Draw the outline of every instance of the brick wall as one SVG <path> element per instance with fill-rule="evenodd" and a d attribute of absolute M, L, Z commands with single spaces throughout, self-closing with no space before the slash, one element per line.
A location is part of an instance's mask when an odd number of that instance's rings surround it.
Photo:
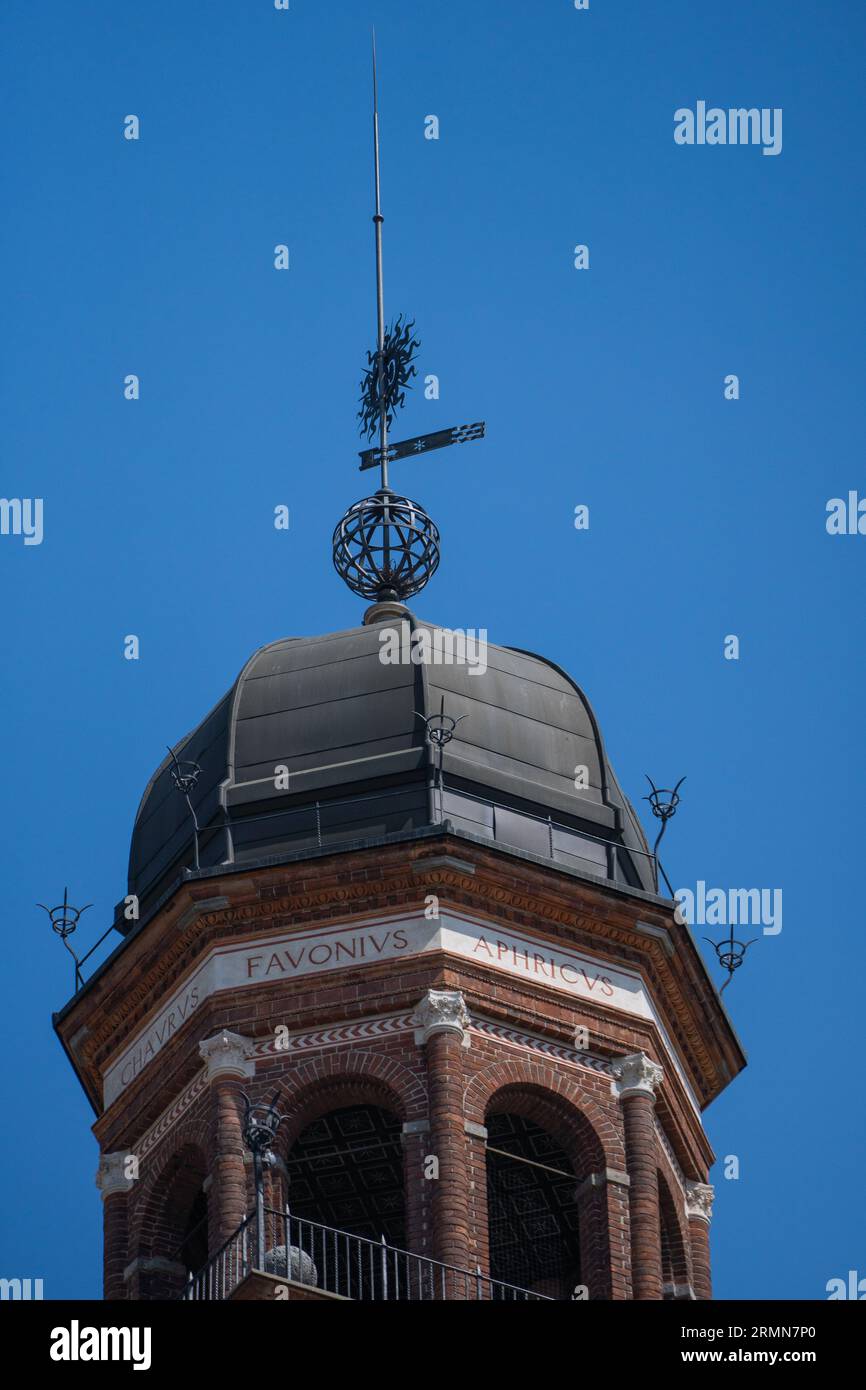
<path fill-rule="evenodd" d="M 484 1131 L 489 1115 L 510 1112 L 536 1123 L 554 1138 L 574 1171 L 579 1204 L 582 1273 L 592 1298 L 661 1297 L 663 1286 L 709 1290 L 708 1254 L 704 1256 L 705 1232 L 691 1235 L 683 1201 L 683 1180 L 706 1182 L 712 1153 L 682 1083 L 666 1059 L 654 1024 L 475 962 L 433 954 L 224 992 L 207 999 L 94 1126 L 103 1153 L 142 1152 L 140 1175 L 127 1196 L 111 1195 L 105 1206 L 106 1296 L 165 1297 L 176 1293 L 184 1275 L 175 1258 L 191 1203 L 204 1182 L 208 1189 L 209 1247 L 214 1251 L 253 1203 L 251 1175 L 239 1141 L 242 1087 L 256 1100 L 273 1097 L 287 1116 L 279 1137 L 282 1158 L 316 1116 L 346 1105 L 373 1104 L 391 1111 L 403 1126 L 407 1242 L 411 1250 L 486 1271 L 489 1257 Z M 655 942 L 634 932 L 636 917 L 653 918 L 652 909 L 606 899 L 602 890 L 570 888 L 574 927 L 566 919 L 567 895 L 557 874 L 533 866 L 503 869 L 502 857 L 473 850 L 484 885 L 454 871 L 406 875 L 406 846 L 400 863 L 363 854 L 211 882 L 199 894 L 232 896 L 233 909 L 248 904 L 251 915 L 224 921 L 211 912 L 194 922 L 173 903 L 130 947 L 123 974 L 107 977 L 69 1023 L 69 1035 L 86 1032 L 81 1065 L 97 1076 L 213 942 L 287 928 L 286 895 L 291 894 L 291 924 L 351 919 L 353 911 L 416 911 L 432 881 L 443 899 L 499 922 L 574 946 L 643 973 L 665 1013 L 668 1033 L 698 1094 L 707 1097 L 725 1065 L 704 1003 L 689 1015 L 690 960 L 680 966 Z M 624 1103 L 614 1092 L 609 1060 L 642 1051 L 666 1068 L 655 1106 L 647 1105 L 628 1131 Z M 407 1020 L 428 989 L 461 992 L 470 1014 L 469 1047 L 441 1032 L 421 1044 Z M 225 1028 L 255 1044 L 255 1075 L 247 1080 L 204 1082 L 199 1043 Z M 438 1181 L 424 1178 L 424 1158 L 434 1152 L 441 1162 Z M 551 902 L 542 921 L 529 908 L 545 887 Z M 575 1027 L 588 1029 L 587 1058 L 574 1051 Z M 274 1047 L 275 1029 L 288 1027 L 292 1046 L 284 1053 Z M 269 1196 L 278 1204 L 286 1197 L 281 1176 L 274 1175 Z"/>

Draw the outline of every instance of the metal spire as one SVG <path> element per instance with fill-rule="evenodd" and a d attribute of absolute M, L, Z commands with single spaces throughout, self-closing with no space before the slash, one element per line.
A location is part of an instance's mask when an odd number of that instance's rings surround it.
<path fill-rule="evenodd" d="M 387 402 L 384 386 L 385 334 L 382 238 L 383 217 L 381 207 L 377 68 L 375 26 L 372 31 L 373 120 L 374 150 L 375 212 L 373 218 L 375 230 L 378 335 L 377 340 L 378 368 L 378 390 L 380 406 L 379 432 L 380 445 L 381 489 L 389 489 L 387 443 Z"/>

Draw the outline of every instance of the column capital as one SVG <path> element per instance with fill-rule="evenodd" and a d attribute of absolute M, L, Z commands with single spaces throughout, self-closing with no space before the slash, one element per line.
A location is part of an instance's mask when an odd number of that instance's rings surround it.
<path fill-rule="evenodd" d="M 692 1181 L 686 1181 L 686 1214 L 689 1219 L 699 1219 L 710 1225 L 714 1195 L 714 1189 L 713 1185 Z"/>
<path fill-rule="evenodd" d="M 223 1029 L 215 1035 L 199 1043 L 199 1052 L 207 1067 L 207 1079 L 209 1083 L 217 1079 L 253 1077 L 255 1070 L 255 1064 L 251 1057 L 254 1045 L 252 1040 Z"/>
<path fill-rule="evenodd" d="M 458 991 L 441 991 L 429 989 L 416 1007 L 412 1019 L 418 1026 L 415 1033 L 416 1043 L 425 1044 L 435 1033 L 446 1032 L 453 1033 L 459 1036 L 462 1044 L 468 1046 L 468 1027 L 470 1016 L 462 994 Z"/>
<path fill-rule="evenodd" d="M 103 1202 L 111 1195 L 128 1193 L 133 1184 L 133 1179 L 126 1175 L 127 1162 L 131 1155 L 126 1150 L 101 1154 L 95 1179 L 96 1185 L 100 1192 Z"/>
<path fill-rule="evenodd" d="M 613 1060 L 611 1069 L 619 1084 L 619 1097 L 623 1100 L 633 1096 L 642 1095 L 654 1100 L 657 1087 L 661 1084 L 664 1074 L 663 1068 L 649 1058 L 644 1053 L 640 1052 Z"/>

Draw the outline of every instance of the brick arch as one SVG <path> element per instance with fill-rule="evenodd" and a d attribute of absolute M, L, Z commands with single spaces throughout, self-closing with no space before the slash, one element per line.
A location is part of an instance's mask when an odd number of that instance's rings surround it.
<path fill-rule="evenodd" d="M 689 1246 L 684 1214 L 679 1203 L 675 1199 L 665 1174 L 659 1168 L 658 1176 L 662 1279 L 663 1285 L 686 1286 L 690 1281 L 689 1256 Z"/>
<path fill-rule="evenodd" d="M 555 1070 L 534 1060 L 510 1059 L 494 1063 L 476 1075 L 464 1094 L 464 1119 L 481 1127 L 490 1113 L 515 1113 L 531 1120 L 555 1138 L 570 1161 L 577 1180 L 582 1283 L 586 1284 L 591 1300 L 614 1298 L 614 1264 L 628 1259 L 622 1233 L 628 1226 L 627 1197 L 604 1181 L 587 1181 L 607 1169 L 624 1170 L 625 1164 L 623 1141 L 614 1131 L 609 1115 L 587 1094 L 578 1077 Z M 489 1268 L 489 1220 L 487 1206 L 486 1153 L 482 1144 L 475 1145 L 472 1157 L 477 1258 L 484 1268 Z"/>
<path fill-rule="evenodd" d="M 160 1220 L 160 1209 L 169 1188 L 179 1183 L 175 1194 L 178 1198 L 184 1184 L 181 1175 L 186 1167 L 201 1175 L 199 1185 L 208 1171 L 207 1121 L 201 1118 L 188 1120 L 169 1133 L 144 1160 L 144 1172 L 140 1187 L 134 1191 L 134 1205 L 130 1222 L 130 1248 L 133 1254 L 150 1254 L 141 1247 L 148 1241 L 148 1228 L 153 1232 L 154 1224 Z"/>
<path fill-rule="evenodd" d="M 474 1077 L 467 1087 L 464 1096 L 464 1116 L 466 1121 L 483 1126 L 493 1104 L 500 1112 L 508 1106 L 512 1112 L 532 1120 L 557 1138 L 572 1162 L 578 1179 L 608 1167 L 624 1170 L 625 1157 L 622 1141 L 611 1137 L 609 1120 L 575 1078 L 535 1061 L 510 1059 L 492 1064 Z"/>
<path fill-rule="evenodd" d="M 353 1051 L 347 1054 L 330 1054 L 305 1063 L 279 1078 L 280 1097 L 286 1120 L 279 1133 L 280 1150 L 284 1157 L 300 1133 L 317 1118 L 331 1110 L 354 1105 L 376 1105 L 392 1111 L 403 1122 L 427 1118 L 427 1095 L 425 1087 L 417 1075 L 393 1059 L 371 1052 Z"/>
<path fill-rule="evenodd" d="M 177 1135 L 170 1149 L 165 1151 L 162 1162 L 148 1177 L 146 1186 L 138 1196 L 130 1231 L 129 1258 L 137 1262 L 130 1296 L 144 1300 L 174 1298 L 179 1295 L 186 1278 L 179 1255 L 193 1204 L 206 1178 L 208 1170 L 206 1148 L 200 1141 L 198 1126 L 190 1125 Z M 150 1261 L 165 1262 L 153 1266 Z"/>
<path fill-rule="evenodd" d="M 410 1120 L 426 1121 L 428 1117 L 427 1090 L 418 1075 L 397 1061 L 377 1052 L 353 1052 L 346 1054 L 329 1054 L 301 1065 L 279 1078 L 280 1099 L 288 1121 L 281 1125 L 278 1138 L 279 1152 L 284 1161 L 289 1159 L 292 1147 L 302 1132 L 319 1117 L 333 1110 L 356 1105 L 378 1106 L 395 1114 L 404 1126 Z M 416 1177 L 421 1170 L 422 1134 L 406 1136 L 403 1148 L 403 1188 L 408 1249 L 421 1253 L 426 1236 L 423 1215 L 425 1194 L 421 1194 Z"/>

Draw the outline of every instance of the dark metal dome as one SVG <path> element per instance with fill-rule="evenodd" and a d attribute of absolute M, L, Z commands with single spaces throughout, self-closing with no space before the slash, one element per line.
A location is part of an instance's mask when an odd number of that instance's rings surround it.
<path fill-rule="evenodd" d="M 625 885 L 656 892 L 652 863 L 641 827 L 606 758 L 598 725 L 588 700 L 564 671 L 538 655 L 488 644 L 484 672 L 469 641 L 462 662 L 383 661 L 384 633 L 400 631 L 406 659 L 412 642 L 441 643 L 444 656 L 455 647 L 447 631 L 420 622 L 404 609 L 405 618 L 318 637 L 279 640 L 255 652 L 218 706 L 173 751 L 201 767 L 191 800 L 200 828 L 200 867 L 237 866 L 418 829 L 446 819 L 457 829 Z M 146 912 L 194 864 L 192 818 L 171 777 L 172 759 L 166 756 L 146 787 L 135 821 L 129 861 L 129 892 L 138 895 Z M 443 696 L 447 712 L 461 719 L 443 753 L 443 788 L 435 786 L 438 757 L 426 739 L 425 718 L 440 711 Z M 586 789 L 575 790 L 576 768 L 586 768 Z"/>

